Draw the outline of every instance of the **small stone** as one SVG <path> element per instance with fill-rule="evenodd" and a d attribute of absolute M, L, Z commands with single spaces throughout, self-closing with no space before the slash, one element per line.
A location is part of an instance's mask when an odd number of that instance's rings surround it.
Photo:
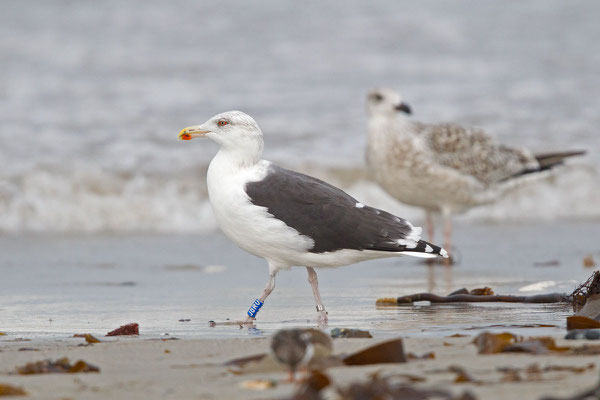
<path fill-rule="evenodd" d="M 583 266 L 587 268 L 591 268 L 596 266 L 595 260 L 591 254 L 588 255 L 583 258 Z"/>
<path fill-rule="evenodd" d="M 569 332 L 568 332 L 564 339 L 571 340 L 576 340 L 583 339 L 584 337 L 584 335 L 582 331 L 580 330 L 573 330 Z"/>
<path fill-rule="evenodd" d="M 247 389 L 258 390 L 263 390 L 270 389 L 276 387 L 277 383 L 275 380 L 269 379 L 257 379 L 253 380 L 247 380 L 240 383 L 240 386 Z"/>
<path fill-rule="evenodd" d="M 596 340 L 600 339 L 600 329 L 590 329 L 585 331 L 585 338 L 589 340 Z"/>
<path fill-rule="evenodd" d="M 575 340 L 580 340 L 584 339 L 591 340 L 600 340 L 600 329 L 580 329 L 578 330 L 573 330 L 567 333 L 564 339 Z"/>
<path fill-rule="evenodd" d="M 331 337 L 336 338 L 373 338 L 369 331 L 361 330 L 357 329 L 341 328 L 334 328 L 331 332 Z"/>

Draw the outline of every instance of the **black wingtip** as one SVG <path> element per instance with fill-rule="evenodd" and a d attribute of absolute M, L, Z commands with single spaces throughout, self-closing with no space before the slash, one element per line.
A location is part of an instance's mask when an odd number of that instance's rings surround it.
<path fill-rule="evenodd" d="M 548 169 L 554 166 L 562 164 L 565 159 L 570 157 L 577 156 L 585 155 L 587 150 L 573 150 L 571 151 L 559 152 L 536 154 L 534 155 L 536 159 L 540 165 L 540 170 Z"/>
<path fill-rule="evenodd" d="M 560 165 L 564 164 L 564 160 L 569 157 L 585 155 L 588 152 L 585 150 L 572 150 L 574 151 L 557 152 L 551 153 L 535 154 L 534 156 L 539 164 L 539 168 L 533 168 L 525 170 L 501 180 L 501 182 L 520 177 L 526 175 L 540 172 L 545 171 Z"/>
<path fill-rule="evenodd" d="M 440 256 L 444 258 L 448 258 L 449 256 L 446 250 L 443 248 L 423 240 L 419 240 L 416 248 L 410 250 L 412 251 L 419 252 L 427 254 L 432 254 Z"/>

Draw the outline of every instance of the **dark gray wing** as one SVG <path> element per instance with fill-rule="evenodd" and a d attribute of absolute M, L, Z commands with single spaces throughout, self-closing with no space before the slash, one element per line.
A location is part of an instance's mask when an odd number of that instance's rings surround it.
<path fill-rule="evenodd" d="M 407 251 L 439 254 L 442 249 L 419 239 L 420 232 L 405 220 L 384 211 L 362 205 L 358 201 L 341 190 L 321 180 L 276 166 L 272 164 L 264 180 L 246 183 L 246 191 L 252 203 L 258 206 L 266 207 L 269 213 L 300 233 L 313 239 L 314 247 L 308 251 L 315 253 L 330 252 L 343 249 L 388 251 L 393 252 Z M 398 240 L 409 242 L 401 245 Z M 414 238 L 418 241 L 411 245 Z"/>

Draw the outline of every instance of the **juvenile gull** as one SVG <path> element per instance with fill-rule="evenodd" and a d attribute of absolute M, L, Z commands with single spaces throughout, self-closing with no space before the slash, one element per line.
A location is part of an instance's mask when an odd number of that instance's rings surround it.
<path fill-rule="evenodd" d="M 179 139 L 188 140 L 198 137 L 208 137 L 220 145 L 219 150 L 210 163 L 207 174 L 207 183 L 210 201 L 217 221 L 225 234 L 237 245 L 248 252 L 266 260 L 268 264 L 269 278 L 264 291 L 253 303 L 243 323 L 251 323 L 267 297 L 274 288 L 277 271 L 295 266 L 305 266 L 321 320 L 326 321 L 327 315 L 319 294 L 317 275 L 314 268 L 343 266 L 371 259 L 404 255 L 428 258 L 447 255 L 446 250 L 420 239 L 422 229 L 403 219 L 381 210 L 366 206 L 341 190 L 318 179 L 279 167 L 261 158 L 263 147 L 263 134 L 254 119 L 240 111 L 229 111 L 215 116 L 201 125 L 188 127 L 179 132 Z"/>
<path fill-rule="evenodd" d="M 526 149 L 512 148 L 496 143 L 484 130 L 452 124 L 425 124 L 409 119 L 411 108 L 404 102 L 399 94 L 389 89 L 378 89 L 370 92 L 367 97 L 368 129 L 367 163 L 372 176 L 390 195 L 407 204 L 425 208 L 429 241 L 433 240 L 432 212 L 440 212 L 444 218 L 445 248 L 451 250 L 451 215 L 476 206 L 493 202 L 529 177 L 561 164 L 565 158 L 585 153 L 581 151 L 572 151 L 543 154 L 534 154 Z"/>

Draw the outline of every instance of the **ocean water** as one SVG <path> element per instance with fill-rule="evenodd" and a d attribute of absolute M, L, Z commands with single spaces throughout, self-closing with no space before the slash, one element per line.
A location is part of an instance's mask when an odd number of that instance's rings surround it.
<path fill-rule="evenodd" d="M 472 0 L 457 3 L 426 1 L 365 3 L 357 0 L 304 4 L 271 0 L 257 3 L 202 1 L 131 1 L 80 2 L 58 1 L 0 3 L 0 233 L 186 233 L 213 232 L 216 226 L 207 201 L 204 173 L 216 146 L 206 141 L 178 142 L 175 137 L 182 127 L 202 122 L 218 112 L 237 108 L 253 115 L 265 132 L 265 157 L 284 166 L 309 172 L 339 185 L 363 201 L 413 219 L 421 218 L 419 210 L 399 205 L 363 178 L 365 131 L 364 93 L 374 87 L 385 86 L 400 90 L 419 121 L 454 121 L 483 127 L 503 142 L 540 151 L 587 149 L 587 156 L 572 160 L 550 179 L 531 185 L 494 205 L 469 212 L 463 219 L 477 222 L 583 220 L 600 219 L 600 135 L 600 53 L 598 49 L 600 2 L 541 0 L 510 4 Z"/>
<path fill-rule="evenodd" d="M 275 289 L 259 313 L 254 329 L 240 329 L 236 326 L 209 327 L 209 320 L 222 322 L 240 319 L 263 288 L 269 274 L 265 262 L 238 249 L 219 233 L 206 234 L 114 235 L 7 235 L 0 237 L 0 316 L 2 336 L 0 342 L 22 338 L 36 340 L 66 340 L 75 333 L 91 333 L 100 336 L 123 324 L 138 322 L 142 338 L 173 337 L 184 338 L 213 337 L 220 338 L 265 335 L 284 327 L 317 326 L 314 302 L 304 267 L 278 273 Z M 594 271 L 582 266 L 582 258 L 589 254 L 599 261 L 600 253 L 597 242 L 600 229 L 595 223 L 504 224 L 500 226 L 471 223 L 457 226 L 456 237 L 462 260 L 460 264 L 449 268 L 442 266 L 429 267 L 410 257 L 376 260 L 345 267 L 317 270 L 324 304 L 329 313 L 329 328 L 344 327 L 367 329 L 377 337 L 426 335 L 440 337 L 459 333 L 474 334 L 481 330 L 504 331 L 531 335 L 564 333 L 570 306 L 562 304 L 518 304 L 484 303 L 431 305 L 423 303 L 398 307 L 376 307 L 375 299 L 428 291 L 444 295 L 459 288 L 492 287 L 496 293 L 529 295 L 552 292 L 570 293 Z M 549 327 L 531 327 L 536 324 L 553 325 Z"/>
<path fill-rule="evenodd" d="M 461 287 L 491 286 L 499 293 L 536 294 L 539 290 L 569 292 L 592 272 L 580 265 L 587 253 L 599 260 L 600 179 L 600 52 L 598 48 L 600 4 L 596 1 L 537 0 L 520 3 L 465 1 L 459 3 L 428 1 L 367 3 L 359 1 L 298 3 L 278 1 L 126 1 L 81 2 L 60 0 L 31 2 L 0 2 L 0 313 L 2 340 L 29 338 L 65 339 L 78 332 L 104 333 L 124 323 L 138 322 L 145 338 L 168 334 L 180 337 L 224 337 L 267 333 L 285 326 L 314 326 L 314 304 L 304 269 L 282 271 L 253 331 L 227 327 L 208 328 L 208 320 L 240 319 L 267 281 L 265 262 L 239 250 L 218 232 L 207 198 L 205 172 L 217 145 L 207 141 L 177 142 L 179 129 L 202 122 L 219 112 L 238 108 L 254 116 L 265 133 L 265 157 L 283 166 L 307 172 L 340 186 L 367 204 L 380 207 L 422 224 L 421 211 L 397 203 L 364 177 L 364 152 L 366 136 L 365 94 L 370 88 L 386 86 L 399 90 L 419 121 L 453 121 L 485 128 L 504 143 L 543 152 L 584 148 L 589 154 L 570 161 L 549 178 L 527 186 L 495 204 L 476 209 L 457 219 L 455 242 L 463 260 L 454 268 L 428 267 L 406 258 L 380 260 L 318 273 L 331 325 L 369 329 L 377 335 L 443 335 L 480 329 L 503 329 L 512 324 L 551 324 L 552 328 L 513 328 L 522 333 L 563 333 L 568 307 L 552 305 L 424 305 L 376 309 L 375 299 L 428 291 L 444 294 Z M 558 266 L 536 267 L 535 262 L 558 261 Z"/>

